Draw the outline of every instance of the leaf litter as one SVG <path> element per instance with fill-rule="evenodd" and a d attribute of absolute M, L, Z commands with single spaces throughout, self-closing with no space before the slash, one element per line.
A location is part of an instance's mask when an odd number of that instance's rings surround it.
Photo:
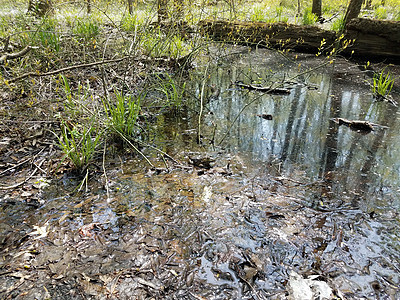
<path fill-rule="evenodd" d="M 25 212 L 23 223 L 14 222 L 12 230 L 2 236 L 1 292 L 2 298 L 46 299 L 46 297 L 69 299 L 177 299 L 328 299 L 332 298 L 355 299 L 364 295 L 390 294 L 397 297 L 398 266 L 391 263 L 391 253 L 382 253 L 376 243 L 389 243 L 380 237 L 381 224 L 358 209 L 346 208 L 321 210 L 306 203 L 304 199 L 314 186 L 293 185 L 272 174 L 267 168 L 256 170 L 241 157 L 220 153 L 215 163 L 205 169 L 198 167 L 172 169 L 168 172 L 155 173 L 142 170 L 135 161 L 124 163 L 124 169 L 110 178 L 110 200 L 101 188 L 96 196 L 79 193 L 65 198 L 61 187 L 48 187 L 43 196 L 48 199 L 41 207 Z M 214 172 L 213 168 L 225 168 L 229 164 L 229 173 Z M 16 233 L 23 238 L 17 240 L 8 237 Z M 264 188 L 272 184 L 276 186 L 274 190 Z M 42 218 L 46 219 L 46 223 L 39 223 Z"/>

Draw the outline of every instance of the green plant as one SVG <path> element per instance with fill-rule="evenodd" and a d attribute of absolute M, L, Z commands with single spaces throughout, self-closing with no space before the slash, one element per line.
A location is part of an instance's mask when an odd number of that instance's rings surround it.
<path fill-rule="evenodd" d="M 73 31 L 78 37 L 83 39 L 87 41 L 93 39 L 99 35 L 100 33 L 100 25 L 98 21 L 94 18 L 89 19 L 83 18 L 77 18 L 77 23 L 74 28 Z"/>
<path fill-rule="evenodd" d="M 374 12 L 374 15 L 376 19 L 387 19 L 388 15 L 387 11 L 385 7 L 380 6 L 376 8 Z"/>
<path fill-rule="evenodd" d="M 121 27 L 124 31 L 131 32 L 129 31 L 134 31 L 136 26 L 139 25 L 138 15 L 126 15 L 122 18 L 121 23 Z"/>
<path fill-rule="evenodd" d="M 113 133 L 120 134 L 124 137 L 129 139 L 135 135 L 137 119 L 140 111 L 140 104 L 142 96 L 125 96 L 120 93 L 116 92 L 116 105 L 113 104 L 107 99 L 103 101 L 105 111 L 108 117 L 108 127 Z"/>
<path fill-rule="evenodd" d="M 283 8 L 282 6 L 278 6 L 277 8 L 276 6 L 276 17 L 279 22 L 288 22 L 288 17 L 283 17 Z"/>
<path fill-rule="evenodd" d="M 334 31 L 338 32 L 342 32 L 344 28 L 344 16 L 339 16 L 339 17 L 335 19 L 335 20 L 332 24 L 331 30 L 332 29 Z"/>
<path fill-rule="evenodd" d="M 380 73 L 374 75 L 373 79 L 372 90 L 372 91 L 377 99 L 382 99 L 386 97 L 391 91 L 393 87 L 394 81 L 390 72 L 385 73 L 383 69 Z"/>
<path fill-rule="evenodd" d="M 166 56 L 171 57 L 177 58 L 185 55 L 189 52 L 191 47 L 185 43 L 180 35 L 170 34 L 166 35 L 159 31 L 154 32 L 149 32 L 142 37 L 141 42 L 142 47 L 146 55 L 156 57 Z"/>
<path fill-rule="evenodd" d="M 85 127 L 73 126 L 62 120 L 61 127 L 61 136 L 57 136 L 58 140 L 58 144 L 65 155 L 65 157 L 68 157 L 74 165 L 77 170 L 82 171 L 86 168 L 93 158 L 96 149 L 100 142 L 103 133 L 98 131 L 94 126 L 94 122 L 90 122 L 89 127 Z"/>
<path fill-rule="evenodd" d="M 265 8 L 259 7 L 261 6 L 256 6 L 253 11 L 251 15 L 250 16 L 250 20 L 253 22 L 260 22 L 265 20 Z"/>
<path fill-rule="evenodd" d="M 185 82 L 181 85 L 180 86 L 179 82 L 168 74 L 167 73 L 164 79 L 159 76 L 158 77 L 159 80 L 157 90 L 161 92 L 165 97 L 165 103 L 167 107 L 173 107 L 177 108 L 181 107 L 184 94 L 186 86 L 186 82 Z"/>
<path fill-rule="evenodd" d="M 311 12 L 311 8 L 306 8 L 302 18 L 302 24 L 304 25 L 308 25 L 315 24 L 317 22 L 318 18 L 316 15 Z"/>

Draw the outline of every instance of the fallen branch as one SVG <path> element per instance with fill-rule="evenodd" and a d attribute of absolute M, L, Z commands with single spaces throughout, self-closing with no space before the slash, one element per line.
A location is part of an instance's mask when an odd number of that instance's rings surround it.
<path fill-rule="evenodd" d="M 24 180 L 23 181 L 10 186 L 0 186 L 0 190 L 4 190 L 13 189 L 18 187 L 22 185 L 32 178 L 41 167 L 45 159 L 43 159 L 36 167 L 36 169 Z"/>
<path fill-rule="evenodd" d="M 8 80 L 9 84 L 23 79 L 29 77 L 42 77 L 46 76 L 55 75 L 63 72 L 72 70 L 80 68 L 91 67 L 93 66 L 105 64 L 119 62 L 124 60 L 130 58 L 130 56 L 126 56 L 121 58 L 109 60 L 98 61 L 90 63 L 76 65 L 67 67 L 52 71 L 44 73 L 34 72 L 29 72 L 17 77 Z"/>
<path fill-rule="evenodd" d="M 262 92 L 270 94 L 281 94 L 285 95 L 290 94 L 290 90 L 289 89 L 281 88 L 277 88 L 265 87 L 256 85 L 246 84 L 243 83 L 238 81 L 239 82 L 235 82 L 235 85 L 241 88 L 243 88 L 249 90 L 253 90 Z"/>
<path fill-rule="evenodd" d="M 25 48 L 18 52 L 14 53 L 6 53 L 0 57 L 0 64 L 8 59 L 13 59 L 21 57 L 28 53 L 32 48 L 32 47 L 28 45 Z"/>
<path fill-rule="evenodd" d="M 366 133 L 370 132 L 374 130 L 374 127 L 385 128 L 383 129 L 388 129 L 389 127 L 369 122 L 370 121 L 356 120 L 350 120 L 343 118 L 333 118 L 331 120 L 339 125 L 344 125 L 348 127 L 352 130 L 362 132 L 366 132 Z"/>

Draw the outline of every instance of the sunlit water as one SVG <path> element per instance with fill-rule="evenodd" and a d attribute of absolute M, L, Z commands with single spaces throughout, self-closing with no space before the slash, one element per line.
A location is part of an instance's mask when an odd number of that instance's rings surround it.
<path fill-rule="evenodd" d="M 375 103 L 363 78 L 353 81 L 332 71 L 332 65 L 297 77 L 301 61 L 289 62 L 281 56 L 265 50 L 252 51 L 239 47 L 233 49 L 237 54 L 215 62 L 208 70 L 209 78 L 205 85 L 202 146 L 195 144 L 199 106 L 199 100 L 179 115 L 164 115 L 157 118 L 155 144 L 183 162 L 193 148 L 206 150 L 215 160 L 213 169 L 207 170 L 176 167 L 167 159 L 168 171 L 162 161 L 158 159 L 159 170 L 149 170 L 140 159 L 117 160 L 107 167 L 108 177 L 101 176 L 99 187 L 89 187 L 92 192 L 64 195 L 70 185 L 68 178 L 42 193 L 38 209 L 19 204 L 2 207 L 2 243 L 11 249 L 17 244 L 19 255 L 3 250 L 3 269 L 11 268 L 9 263 L 31 266 L 48 276 L 49 266 L 52 278 L 74 279 L 87 294 L 87 278 L 83 281 L 81 273 L 91 277 L 93 286 L 101 286 L 106 276 L 119 276 L 113 288 L 123 298 L 201 299 L 285 299 L 290 293 L 291 271 L 306 277 L 319 274 L 318 280 L 326 282 L 337 296 L 349 299 L 399 299 L 400 250 L 399 201 L 398 108 L 386 103 Z M 265 86 L 290 78 L 289 95 L 271 95 L 239 89 L 231 83 L 240 80 L 247 84 L 254 80 Z M 390 127 L 367 134 L 352 131 L 331 121 L 335 117 L 365 120 Z M 49 224 L 46 243 L 26 237 L 34 225 L 44 225 Z M 193 71 L 193 81 L 188 83 L 194 94 L 201 98 L 203 67 Z M 34 244 L 40 251 L 35 257 L 20 254 L 32 250 Z M 272 114 L 272 120 L 260 119 L 259 114 Z M 37 290 L 45 290 L 38 281 Z M 143 278 L 154 285 L 143 284 Z M 84 230 L 87 224 L 97 224 Z"/>

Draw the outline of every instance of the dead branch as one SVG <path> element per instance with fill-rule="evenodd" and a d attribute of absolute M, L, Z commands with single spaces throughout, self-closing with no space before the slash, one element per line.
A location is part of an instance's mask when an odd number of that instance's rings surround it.
<path fill-rule="evenodd" d="M 28 45 L 25 48 L 18 52 L 14 53 L 6 53 L 0 57 L 0 64 L 8 59 L 13 59 L 21 57 L 28 53 L 32 48 L 32 47 Z"/>
<path fill-rule="evenodd" d="M 42 77 L 46 76 L 55 75 L 63 72 L 72 70 L 80 68 L 92 67 L 93 66 L 111 63 L 119 62 L 129 58 L 131 56 L 126 56 L 121 58 L 109 60 L 98 61 L 90 63 L 76 65 L 67 67 L 52 71 L 44 73 L 34 72 L 29 72 L 17 77 L 8 80 L 9 83 L 17 82 L 18 81 L 28 77 Z"/>
<path fill-rule="evenodd" d="M 235 82 L 235 85 L 241 88 L 249 90 L 253 90 L 262 92 L 270 94 L 286 94 L 284 95 L 290 94 L 290 90 L 285 88 L 277 88 L 265 87 L 257 85 L 245 84 L 241 82 L 237 81 L 239 82 Z"/>

